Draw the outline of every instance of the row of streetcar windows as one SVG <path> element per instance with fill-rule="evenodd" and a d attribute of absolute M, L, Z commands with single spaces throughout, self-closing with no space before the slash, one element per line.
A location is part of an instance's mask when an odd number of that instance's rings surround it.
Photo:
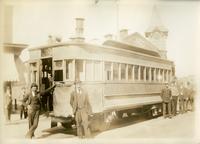
<path fill-rule="evenodd" d="M 81 81 L 100 81 L 104 80 L 109 81 L 120 81 L 118 80 L 125 81 L 147 81 L 162 82 L 170 80 L 172 74 L 171 70 L 143 66 L 121 63 L 111 62 L 107 62 L 88 60 L 55 60 L 53 63 L 53 72 L 54 80 L 57 81 L 63 81 L 77 79 Z M 33 77 L 36 77 L 37 75 L 35 71 L 33 71 Z M 34 81 L 36 81 L 36 78 L 33 78 Z"/>

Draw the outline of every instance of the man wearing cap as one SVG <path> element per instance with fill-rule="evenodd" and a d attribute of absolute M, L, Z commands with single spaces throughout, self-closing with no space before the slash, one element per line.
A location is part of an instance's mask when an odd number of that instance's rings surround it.
<path fill-rule="evenodd" d="M 38 88 L 37 84 L 33 83 L 32 82 L 31 89 L 31 90 L 29 94 L 27 94 L 23 101 L 23 103 L 27 106 L 28 110 L 29 129 L 29 130 L 26 135 L 26 138 L 32 138 L 34 135 L 34 133 L 38 125 L 39 120 L 39 116 L 41 107 L 41 96 L 42 96 L 46 93 L 52 90 L 54 90 L 54 89 L 56 85 L 54 85 L 51 87 L 42 92 L 38 92 Z"/>
<path fill-rule="evenodd" d="M 89 123 L 88 117 L 92 112 L 91 105 L 90 105 L 88 96 L 86 92 L 84 91 L 83 90 L 80 85 L 81 83 L 79 81 L 74 83 L 75 85 L 75 89 L 71 94 L 70 103 L 72 107 L 75 118 L 77 129 L 77 135 L 81 138 L 86 137 L 90 137 L 91 133 L 90 134 Z"/>
<path fill-rule="evenodd" d="M 171 118 L 171 103 L 172 97 L 171 88 L 170 90 L 168 83 L 164 89 L 162 89 L 161 96 L 163 103 L 163 114 L 164 118 L 168 117 Z M 167 111 L 166 110 L 167 108 Z M 167 113 L 167 116 L 166 114 Z"/>

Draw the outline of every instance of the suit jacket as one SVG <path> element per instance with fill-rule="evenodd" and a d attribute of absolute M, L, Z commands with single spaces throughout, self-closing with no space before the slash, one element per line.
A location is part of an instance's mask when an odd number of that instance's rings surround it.
<path fill-rule="evenodd" d="M 169 89 L 165 88 L 163 90 L 162 88 L 161 97 L 164 103 L 165 102 L 170 102 L 172 95 L 172 93 L 170 89 L 168 88 Z"/>
<path fill-rule="evenodd" d="M 79 93 L 75 91 L 74 90 L 71 94 L 70 103 L 72 107 L 74 115 L 78 110 L 85 110 L 85 112 L 88 112 L 86 113 L 91 114 L 92 112 L 91 106 L 89 101 L 88 94 L 82 90 L 80 91 L 83 93 Z"/>
<path fill-rule="evenodd" d="M 41 106 L 41 96 L 42 96 L 49 92 L 53 89 L 54 89 L 55 86 L 54 86 L 52 87 L 51 87 L 42 92 L 37 92 L 35 96 L 32 95 L 32 92 L 28 93 L 23 100 L 23 105 L 27 106 L 30 105 L 32 110 L 40 110 Z"/>

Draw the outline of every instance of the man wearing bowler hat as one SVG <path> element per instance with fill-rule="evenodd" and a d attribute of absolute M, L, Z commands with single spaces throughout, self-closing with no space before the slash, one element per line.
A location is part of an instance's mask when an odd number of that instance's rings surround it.
<path fill-rule="evenodd" d="M 77 129 L 77 135 L 81 138 L 86 137 L 86 138 L 90 137 L 91 133 L 90 132 L 89 126 L 89 122 L 88 118 L 90 114 L 91 116 L 92 111 L 88 96 L 86 92 L 81 88 L 81 82 L 79 81 L 75 81 L 74 86 L 75 84 L 75 88 L 74 90 L 71 94 L 70 103 L 72 107 L 75 118 Z"/>
<path fill-rule="evenodd" d="M 38 87 L 36 83 L 32 83 L 31 88 L 31 89 L 30 93 L 26 95 L 27 96 L 23 99 L 23 103 L 27 106 L 28 110 L 28 116 L 29 126 L 29 130 L 26 135 L 26 138 L 32 138 L 34 135 L 34 133 L 38 125 L 40 112 L 41 108 L 41 96 L 42 96 L 46 93 L 50 91 L 54 90 L 54 89 L 56 85 L 54 85 L 51 87 L 42 92 L 38 92 Z"/>

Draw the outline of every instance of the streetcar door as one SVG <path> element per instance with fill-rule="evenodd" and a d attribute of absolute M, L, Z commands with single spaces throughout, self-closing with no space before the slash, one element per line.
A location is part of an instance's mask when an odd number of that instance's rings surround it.
<path fill-rule="evenodd" d="M 41 59 L 41 79 L 40 84 L 41 90 L 44 90 L 52 86 L 53 85 L 52 70 L 52 56 L 51 58 L 47 58 Z M 52 111 L 53 109 L 53 95 L 51 93 L 47 93 L 46 95 L 42 97 L 42 106 L 44 111 Z"/>

